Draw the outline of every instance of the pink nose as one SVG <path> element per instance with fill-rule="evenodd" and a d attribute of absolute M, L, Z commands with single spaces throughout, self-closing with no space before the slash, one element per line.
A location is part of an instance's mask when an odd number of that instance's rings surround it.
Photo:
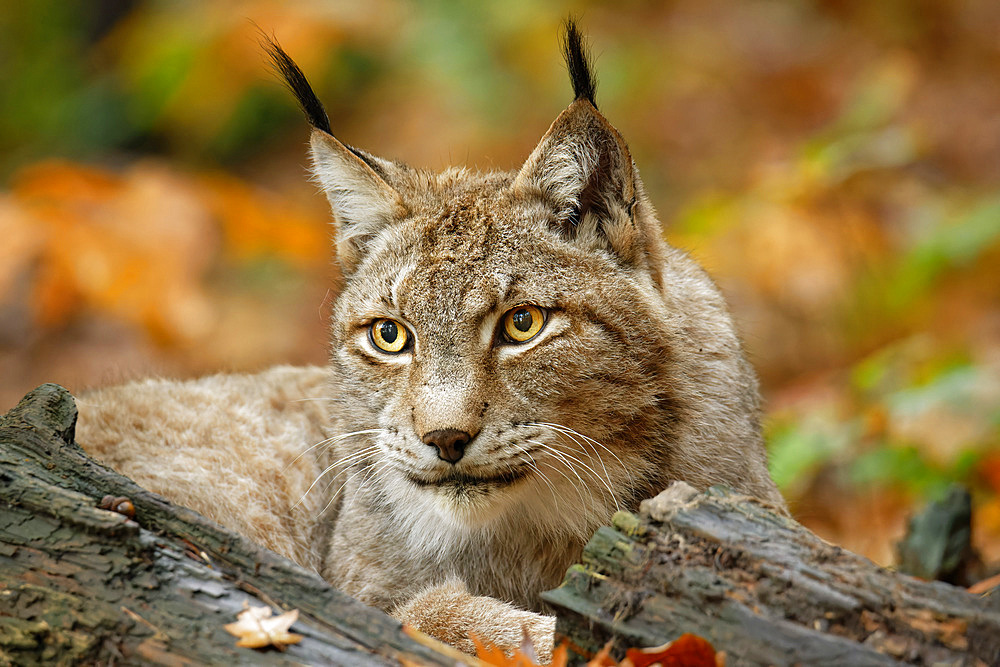
<path fill-rule="evenodd" d="M 473 437 L 465 431 L 450 428 L 432 431 L 422 436 L 422 441 L 437 448 L 439 458 L 453 464 L 458 462 L 463 457 L 465 448 Z"/>

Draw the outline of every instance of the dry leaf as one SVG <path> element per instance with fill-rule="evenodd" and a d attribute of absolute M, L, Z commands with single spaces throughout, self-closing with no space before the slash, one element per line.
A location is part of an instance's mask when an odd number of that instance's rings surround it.
<path fill-rule="evenodd" d="M 682 635 L 675 640 L 661 646 L 642 649 L 627 649 L 625 659 L 621 662 L 622 667 L 648 667 L 654 665 L 659 665 L 663 667 L 717 667 L 724 663 L 723 653 L 717 654 L 712 645 L 706 640 L 694 634 L 687 633 Z"/>
<path fill-rule="evenodd" d="M 302 639 L 301 635 L 288 632 L 289 628 L 298 620 L 298 610 L 294 609 L 278 616 L 272 616 L 272 610 L 268 607 L 248 607 L 237 616 L 237 622 L 224 625 L 226 631 L 239 638 L 237 646 L 252 648 L 263 648 L 269 646 L 273 646 L 279 650 L 284 650 L 287 645 L 298 643 Z"/>
<path fill-rule="evenodd" d="M 996 493 L 1000 493 L 1000 453 L 994 453 L 984 457 L 977 465 L 978 471 L 990 487 Z"/>
<path fill-rule="evenodd" d="M 470 632 L 469 636 L 476 648 L 476 657 L 488 665 L 495 667 L 533 667 L 537 664 L 518 650 L 510 657 L 506 656 L 503 650 L 492 645 L 488 646 L 482 642 L 475 634 Z"/>
<path fill-rule="evenodd" d="M 689 633 L 681 636 L 675 640 L 661 646 L 642 649 L 631 648 L 626 651 L 626 656 L 619 664 L 610 656 L 614 640 L 608 641 L 601 650 L 586 663 L 587 667 L 725 667 L 725 652 L 715 652 L 713 645 L 703 638 Z M 530 654 L 521 649 L 508 656 L 501 650 L 493 646 L 485 646 L 473 633 L 469 634 L 476 647 L 476 657 L 488 665 L 495 667 L 540 667 Z M 553 657 L 549 667 L 565 667 L 568 663 L 568 647 L 565 641 L 553 652 Z"/>
<path fill-rule="evenodd" d="M 210 333 L 214 317 L 209 295 L 201 283 L 211 265 L 218 245 L 211 213 L 192 179 L 156 163 L 137 163 L 121 173 L 52 160 L 27 167 L 15 175 L 11 192 L 15 214 L 5 214 L 4 232 L 29 254 L 34 267 L 31 304 L 38 324 L 44 327 L 61 327 L 77 314 L 91 309 L 145 327 L 157 341 L 192 341 Z M 33 235 L 18 241 L 24 234 L 17 231 L 28 224 Z M 12 279 L 5 274 L 0 279 L 8 283 Z"/>
<path fill-rule="evenodd" d="M 529 639 L 522 640 L 522 646 L 508 657 L 500 648 L 484 645 L 474 633 L 469 633 L 469 637 L 473 642 L 476 648 L 476 657 L 486 664 L 495 667 L 540 667 L 541 663 L 537 662 L 534 648 Z M 551 661 L 545 664 L 549 667 L 565 667 L 568 663 L 568 645 L 564 642 L 554 650 Z"/>
<path fill-rule="evenodd" d="M 316 216 L 295 206 L 291 202 L 268 194 L 235 177 L 218 174 L 202 177 L 200 182 L 203 201 L 207 203 L 221 226 L 227 254 L 242 260 L 271 255 L 281 257 L 303 268 L 310 268 L 326 264 L 329 256 L 329 235 L 327 218 Z"/>

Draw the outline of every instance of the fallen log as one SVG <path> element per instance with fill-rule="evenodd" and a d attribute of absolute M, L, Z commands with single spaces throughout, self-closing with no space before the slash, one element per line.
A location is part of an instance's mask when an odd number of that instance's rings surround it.
<path fill-rule="evenodd" d="M 73 441 L 76 411 L 72 397 L 63 388 L 48 383 L 30 393 L 0 421 L 0 664 L 262 664 L 387 665 L 404 661 L 417 665 L 453 665 L 466 659 L 443 645 L 431 649 L 408 636 L 396 620 L 333 589 L 322 578 L 182 507 L 176 506 L 93 461 Z M 300 612 L 292 631 L 304 637 L 284 651 L 236 647 L 236 639 L 223 629 L 247 604 Z M 125 513 L 98 508 L 105 495 L 112 501 L 104 504 Z"/>
<path fill-rule="evenodd" d="M 642 503 L 639 514 L 616 513 L 612 526 L 599 529 L 585 548 L 582 564 L 571 567 L 561 587 L 542 595 L 557 612 L 557 641 L 563 637 L 580 656 L 596 653 L 608 639 L 614 641 L 613 655 L 621 657 L 626 647 L 661 645 L 686 632 L 701 636 L 727 655 L 727 665 L 878 665 L 895 664 L 1000 665 L 1000 595 L 975 596 L 950 584 L 923 581 L 889 570 L 824 541 L 794 521 L 771 510 L 759 502 L 717 487 L 703 493 L 679 482 L 655 498 Z"/>
<path fill-rule="evenodd" d="M 72 397 L 57 385 L 42 385 L 0 420 L 0 664 L 65 664 L 87 662 L 126 664 L 454 664 L 467 660 L 446 648 L 409 635 L 395 620 L 336 591 L 317 576 L 182 507 L 176 506 L 93 461 L 73 441 L 76 410 Z M 828 544 L 793 521 L 752 500 L 717 488 L 701 494 L 683 484 L 643 503 L 639 514 L 618 513 L 611 527 L 599 529 L 561 587 L 544 595 L 558 615 L 557 631 L 582 656 L 594 653 L 610 638 L 619 658 L 626 647 L 659 645 L 688 632 L 704 637 L 728 655 L 728 665 L 759 664 L 875 665 L 896 663 L 975 665 L 1000 664 L 1000 595 L 975 596 L 946 584 L 925 582 L 880 568 L 865 559 Z M 240 648 L 224 629 L 247 604 L 301 612 L 292 630 L 304 637 L 282 651 Z"/>

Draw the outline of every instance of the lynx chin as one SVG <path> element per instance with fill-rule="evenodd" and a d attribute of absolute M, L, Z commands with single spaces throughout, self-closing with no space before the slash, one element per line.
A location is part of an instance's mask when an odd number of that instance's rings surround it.
<path fill-rule="evenodd" d="M 700 488 L 720 483 L 784 507 L 767 470 L 760 430 L 758 386 L 719 290 L 693 260 L 666 243 L 624 138 L 596 108 L 594 79 L 576 25 L 568 22 L 563 49 L 576 98 L 554 121 L 523 165 L 511 171 L 478 173 L 459 167 L 433 173 L 369 154 L 335 139 L 325 111 L 296 64 L 270 39 L 264 46 L 311 123 L 312 172 L 332 206 L 336 252 L 345 280 L 331 317 L 329 364 L 325 367 L 277 367 L 255 375 L 219 375 L 192 381 L 149 380 L 90 392 L 80 398 L 79 441 L 87 450 L 144 486 L 197 511 L 320 573 L 341 590 L 468 651 L 468 631 L 505 648 L 519 646 L 522 626 L 528 628 L 542 656 L 550 652 L 554 620 L 544 615 L 539 593 L 557 586 L 595 528 L 680 479 Z"/>

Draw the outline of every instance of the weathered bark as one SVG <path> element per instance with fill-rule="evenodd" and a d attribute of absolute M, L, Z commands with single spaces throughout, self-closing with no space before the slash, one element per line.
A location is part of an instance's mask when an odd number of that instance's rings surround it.
<path fill-rule="evenodd" d="M 76 411 L 72 397 L 61 387 L 49 384 L 36 389 L 0 420 L 0 664 L 64 664 L 86 662 L 161 664 L 394 664 L 404 659 L 420 665 L 455 665 L 455 653 L 441 653 L 408 637 L 394 619 L 333 589 L 321 578 L 182 507 L 175 506 L 92 460 L 73 442 Z M 305 639 L 284 651 L 240 648 L 222 626 L 233 621 L 245 602 L 283 610 L 297 607 L 301 616 L 292 629 Z M 96 507 L 104 495 L 127 497 L 135 507 L 135 520 Z"/>
<path fill-rule="evenodd" d="M 825 542 L 795 522 L 768 510 L 758 502 L 716 488 L 701 494 L 685 484 L 676 484 L 658 497 L 644 502 L 639 515 L 617 513 L 613 528 L 600 528 L 584 551 L 583 565 L 572 566 L 560 588 L 543 595 L 558 612 L 557 632 L 585 654 L 595 652 L 611 637 L 618 647 L 660 645 L 686 632 L 700 635 L 728 654 L 728 665 L 883 665 L 902 661 L 919 664 L 1000 665 L 1000 600 L 997 595 L 978 597 L 942 582 L 926 582 L 881 568 L 866 559 Z"/>

